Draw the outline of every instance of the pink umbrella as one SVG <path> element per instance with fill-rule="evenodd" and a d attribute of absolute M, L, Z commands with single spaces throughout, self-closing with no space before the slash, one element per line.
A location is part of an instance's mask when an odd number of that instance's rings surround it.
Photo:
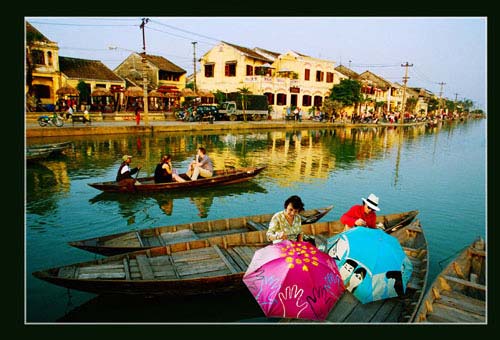
<path fill-rule="evenodd" d="M 295 318 L 313 320 L 325 320 L 330 311 L 345 290 L 338 268 L 334 260 L 327 254 L 322 252 L 308 242 L 296 242 L 285 240 L 278 243 L 267 246 L 255 252 L 251 262 L 243 277 L 243 281 L 259 304 L 266 317 Z"/>

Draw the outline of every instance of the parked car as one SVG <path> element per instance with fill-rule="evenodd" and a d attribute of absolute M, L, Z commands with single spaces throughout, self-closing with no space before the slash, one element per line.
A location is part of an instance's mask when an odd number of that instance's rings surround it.
<path fill-rule="evenodd" d="M 220 113 L 217 105 L 211 105 L 213 104 L 209 105 L 200 105 L 196 108 L 195 119 L 196 121 L 200 121 L 207 117 L 212 116 L 214 120 L 222 120 L 226 117 L 223 113 Z"/>

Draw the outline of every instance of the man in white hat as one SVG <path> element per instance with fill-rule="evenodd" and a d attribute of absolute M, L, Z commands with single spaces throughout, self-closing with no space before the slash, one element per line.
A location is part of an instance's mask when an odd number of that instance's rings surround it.
<path fill-rule="evenodd" d="M 370 228 L 379 228 L 384 229 L 382 224 L 376 226 L 376 211 L 380 211 L 380 208 L 378 207 L 379 201 L 379 197 L 378 197 L 372 193 L 366 199 L 362 197 L 363 204 L 359 205 L 355 205 L 351 207 L 348 211 L 341 216 L 340 220 L 345 226 L 344 231 L 348 230 L 353 227 L 362 226 Z"/>
<path fill-rule="evenodd" d="M 120 182 L 120 185 L 133 185 L 135 181 L 136 180 L 131 177 L 136 173 L 141 169 L 141 165 L 138 165 L 138 166 L 131 169 L 130 166 L 132 156 L 130 155 L 124 155 L 122 158 L 122 162 L 119 168 L 117 173 L 116 180 L 118 182 Z"/>

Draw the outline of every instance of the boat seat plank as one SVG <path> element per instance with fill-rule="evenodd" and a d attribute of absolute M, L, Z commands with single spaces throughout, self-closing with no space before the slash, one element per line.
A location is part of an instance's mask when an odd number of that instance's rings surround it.
<path fill-rule="evenodd" d="M 245 249 L 249 247 L 243 246 L 237 246 L 233 248 L 235 252 L 239 255 L 246 265 L 248 268 L 248 266 L 251 262 L 253 255 L 254 254 L 250 255 L 247 249 Z"/>
<path fill-rule="evenodd" d="M 480 290 L 484 291 L 486 290 L 486 286 L 466 280 L 462 279 L 447 275 L 443 275 L 444 278 L 449 281 L 465 286 Z"/>
<path fill-rule="evenodd" d="M 136 258 L 139 269 L 143 279 L 146 280 L 153 280 L 154 276 L 153 271 L 149 262 L 149 258 L 147 256 L 143 255 L 137 255 Z"/>
<path fill-rule="evenodd" d="M 125 272 L 121 271 L 123 272 L 97 272 L 81 273 L 78 275 L 78 279 L 98 279 L 96 278 L 103 279 L 121 279 L 125 278 Z"/>
<path fill-rule="evenodd" d="M 196 240 L 200 238 L 200 237 L 195 234 L 192 230 L 188 229 L 183 229 L 173 232 L 166 232 L 161 234 L 161 238 L 164 240 L 165 244 L 170 244 L 175 243 L 186 242 Z"/>
<path fill-rule="evenodd" d="M 123 260 L 123 267 L 125 275 L 125 279 L 128 280 L 132 279 L 131 278 L 130 273 L 128 262 L 128 261 L 127 257 L 124 257 Z"/>
<path fill-rule="evenodd" d="M 252 230 L 256 230 L 257 231 L 262 230 L 267 231 L 268 227 L 265 224 L 253 221 L 254 220 L 248 220 L 247 223 L 251 228 Z"/>
<path fill-rule="evenodd" d="M 58 277 L 63 278 L 75 278 L 76 267 L 74 266 L 71 266 L 67 267 L 62 267 L 58 272 Z"/>
<path fill-rule="evenodd" d="M 441 291 L 441 299 L 438 299 L 439 303 L 443 304 L 460 309 L 474 313 L 484 316 L 485 314 L 486 306 L 485 301 L 473 298 L 455 291 Z"/>
<path fill-rule="evenodd" d="M 480 315 L 442 304 L 437 301 L 433 304 L 433 311 L 427 318 L 430 322 L 431 320 L 430 316 L 444 320 L 448 322 L 476 323 L 485 322 L 485 317 Z"/>
<path fill-rule="evenodd" d="M 357 304 L 350 314 L 346 317 L 345 322 L 362 322 L 367 320 L 371 320 L 371 319 L 381 307 L 385 300 L 378 300 L 369 303 L 361 304 L 362 303 Z"/>
<path fill-rule="evenodd" d="M 138 240 L 141 247 L 144 247 L 144 244 L 139 233 L 139 232 L 136 231 L 135 233 L 137 240 Z"/>
<path fill-rule="evenodd" d="M 404 306 L 401 300 L 397 298 L 392 298 L 394 299 L 389 299 L 394 306 L 394 307 L 391 312 L 391 313 L 386 316 L 385 322 L 407 322 L 409 318 L 405 320 L 400 320 L 401 317 L 403 312 Z"/>
<path fill-rule="evenodd" d="M 218 257 L 217 259 L 213 259 L 201 261 L 188 265 L 177 266 L 176 269 L 181 278 L 183 278 L 186 276 L 194 274 L 200 275 L 204 273 L 211 273 L 217 271 L 224 270 L 226 274 L 229 274 L 230 272 L 225 263 Z"/>
<path fill-rule="evenodd" d="M 218 256 L 215 252 L 213 248 L 209 247 L 204 248 L 194 249 L 184 251 L 176 252 L 171 255 L 173 260 L 175 264 L 182 262 L 186 262 L 197 261 L 209 258 L 217 257 Z"/>
<path fill-rule="evenodd" d="M 242 271 L 246 271 L 247 267 L 248 269 L 248 264 L 245 263 L 245 262 L 236 251 L 232 248 L 226 248 L 228 249 L 223 249 L 227 252 L 230 257 L 237 265 L 240 269 Z"/>
<path fill-rule="evenodd" d="M 212 237 L 217 236 L 221 236 L 231 234 L 242 233 L 250 231 L 247 229 L 249 228 L 241 228 L 237 229 L 232 229 L 226 230 L 214 231 L 203 233 L 199 233 L 197 234 L 200 239 Z"/>
<path fill-rule="evenodd" d="M 344 322 L 347 317 L 352 313 L 354 309 L 360 302 L 350 292 L 346 291 L 337 302 L 334 307 L 330 312 L 326 319 L 327 321 L 332 322 Z"/>
<path fill-rule="evenodd" d="M 112 272 L 123 271 L 124 265 L 123 267 L 123 263 L 122 263 L 115 265 L 116 264 L 110 265 L 100 265 L 92 266 L 80 267 L 80 273 L 99 272 Z"/>
<path fill-rule="evenodd" d="M 397 319 L 399 316 L 397 305 L 400 304 L 396 299 L 386 299 L 380 307 L 374 314 L 370 321 L 370 322 L 374 323 L 383 322 L 397 322 Z"/>
<path fill-rule="evenodd" d="M 213 271 L 204 273 L 197 273 L 189 275 L 185 275 L 181 278 L 185 279 L 198 278 L 207 277 L 220 276 L 227 275 L 228 273 L 227 267 L 217 271 Z"/>
<path fill-rule="evenodd" d="M 226 265 L 232 274 L 239 272 L 238 271 L 233 265 L 232 265 L 221 251 L 221 250 L 217 245 L 213 245 L 213 247 L 222 260 Z"/>

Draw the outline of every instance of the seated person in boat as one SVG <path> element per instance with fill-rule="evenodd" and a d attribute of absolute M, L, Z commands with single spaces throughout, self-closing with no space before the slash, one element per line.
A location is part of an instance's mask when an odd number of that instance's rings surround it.
<path fill-rule="evenodd" d="M 266 234 L 268 241 L 272 241 L 273 243 L 277 243 L 283 240 L 302 241 L 302 220 L 299 214 L 304 210 L 304 204 L 299 196 L 293 195 L 286 200 L 284 204 L 284 210 L 275 213 L 271 219 L 268 230 Z"/>
<path fill-rule="evenodd" d="M 197 155 L 193 161 L 190 164 L 186 173 L 192 180 L 196 180 L 200 176 L 205 177 L 203 178 L 208 178 L 213 176 L 213 165 L 212 161 L 208 155 L 206 155 L 206 148 L 200 147 L 197 151 Z"/>
<path fill-rule="evenodd" d="M 185 182 L 185 180 L 178 175 L 176 170 L 173 168 L 171 160 L 171 154 L 167 155 L 163 155 L 160 161 L 157 165 L 155 169 L 154 178 L 155 183 L 166 183 L 175 181 L 178 182 Z"/>
<path fill-rule="evenodd" d="M 122 162 L 118 170 L 116 178 L 116 182 L 119 182 L 120 185 L 134 185 L 137 181 L 131 176 L 137 173 L 141 168 L 141 165 L 138 165 L 138 166 L 131 169 L 130 166 L 132 156 L 128 155 L 124 155 L 122 158 Z"/>
<path fill-rule="evenodd" d="M 363 204 L 359 205 L 354 205 L 346 212 L 341 216 L 340 220 L 345 226 L 344 232 L 352 228 L 360 226 L 371 228 L 379 228 L 383 229 L 383 224 L 376 225 L 376 211 L 381 210 L 378 206 L 379 198 L 373 194 L 370 194 L 367 199 L 362 198 Z"/>

